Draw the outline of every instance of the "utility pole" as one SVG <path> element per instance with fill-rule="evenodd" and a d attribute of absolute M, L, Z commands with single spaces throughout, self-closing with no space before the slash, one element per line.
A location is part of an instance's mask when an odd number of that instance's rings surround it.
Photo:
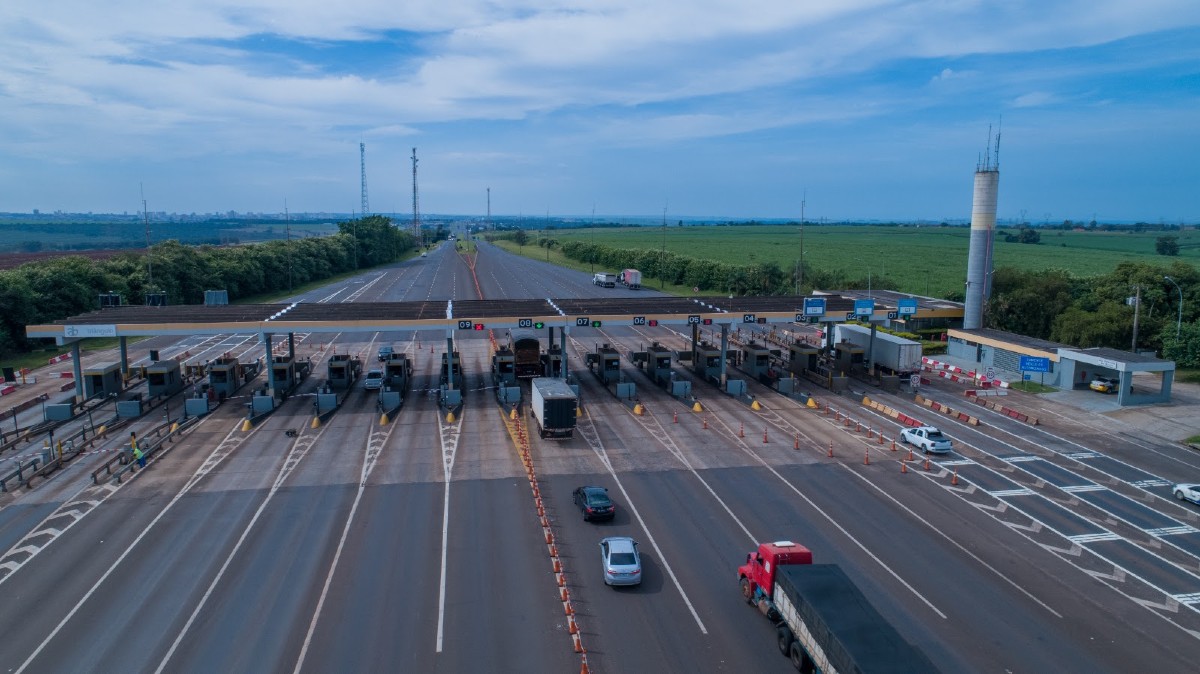
<path fill-rule="evenodd" d="M 289 292 L 293 291 L 293 262 L 290 229 L 290 215 L 288 210 L 286 197 L 284 201 L 285 209 L 285 221 L 286 243 L 288 259 Z"/>
<path fill-rule="evenodd" d="M 146 291 L 150 291 L 153 287 L 151 247 L 151 232 L 148 219 L 148 214 L 147 203 L 144 196 L 144 189 L 142 183 L 139 183 L 139 189 L 143 206 L 144 228 L 145 232 L 146 246 L 147 274 L 148 272 L 147 285 Z"/>
<path fill-rule="evenodd" d="M 423 237 L 421 231 L 419 213 L 418 188 L 417 173 L 418 159 L 416 153 L 417 148 L 413 146 L 411 159 L 412 163 L 412 184 L 413 222 L 412 220 L 413 235 L 417 241 L 423 243 Z"/>
<path fill-rule="evenodd" d="M 800 228 L 800 254 L 797 277 L 796 288 L 796 295 L 799 296 L 801 292 L 804 268 L 804 256 L 805 252 L 804 245 L 804 229 L 806 197 L 806 189 L 802 198 Z"/>
<path fill-rule="evenodd" d="M 666 275 L 665 258 L 666 228 L 666 220 L 667 206 L 664 204 L 662 226 L 662 247 L 660 259 L 660 289 L 665 289 L 665 279 Z"/>
<path fill-rule="evenodd" d="M 1135 285 L 1135 294 L 1134 301 L 1135 313 L 1133 323 L 1133 330 L 1131 351 L 1135 353 L 1137 352 L 1137 342 L 1139 322 L 1140 300 L 1140 285 Z"/>

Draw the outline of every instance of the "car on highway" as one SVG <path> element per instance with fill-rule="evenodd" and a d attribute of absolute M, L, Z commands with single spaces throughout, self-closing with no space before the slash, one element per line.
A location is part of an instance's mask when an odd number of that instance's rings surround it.
<path fill-rule="evenodd" d="M 369 390 L 377 390 L 381 388 L 383 383 L 384 375 L 383 370 L 373 369 L 366 373 L 363 385 L 364 389 Z"/>
<path fill-rule="evenodd" d="M 913 445 L 927 453 L 942 454 L 952 452 L 952 441 L 941 433 L 938 428 L 931 426 L 921 426 L 902 430 L 899 437 L 902 443 Z"/>
<path fill-rule="evenodd" d="M 606 488 L 595 486 L 582 486 L 575 489 L 573 493 L 574 502 L 581 512 L 585 521 L 604 520 L 611 520 L 615 515 L 615 505 L 609 496 Z"/>
<path fill-rule="evenodd" d="M 1089 385 L 1091 390 L 1103 393 L 1115 393 L 1119 386 L 1119 381 L 1112 378 L 1098 376 L 1092 379 Z"/>
<path fill-rule="evenodd" d="M 610 586 L 621 585 L 640 585 L 642 578 L 642 571 L 637 541 L 629 537 L 609 537 L 601 540 L 600 544 L 604 577 L 605 583 Z"/>
<path fill-rule="evenodd" d="M 1173 493 L 1176 498 L 1181 501 L 1186 500 L 1198 505 L 1200 505 L 1200 484 L 1190 483 L 1180 483 L 1173 486 Z"/>
<path fill-rule="evenodd" d="M 381 362 L 388 360 L 389 356 L 390 358 L 394 352 L 394 347 L 389 345 L 385 345 L 380 347 L 378 351 L 378 360 Z"/>
<path fill-rule="evenodd" d="M 421 258 L 426 258 L 427 256 L 427 252 L 423 251 L 422 251 L 420 255 Z"/>

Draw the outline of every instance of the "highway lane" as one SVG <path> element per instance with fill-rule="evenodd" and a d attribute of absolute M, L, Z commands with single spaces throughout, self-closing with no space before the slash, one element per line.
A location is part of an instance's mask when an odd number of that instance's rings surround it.
<path fill-rule="evenodd" d="M 204 466 L 206 457 L 232 427 L 225 410 L 65 533 L 39 560 L 0 584 L 0 602 L 29 621 L 4 612 L 0 624 L 14 638 L 0 648 L 0 662 L 15 670 L 45 640 L 27 671 L 87 669 L 99 662 L 120 669 L 155 670 L 178 639 L 166 667 L 288 671 L 305 655 L 303 670 L 365 669 L 576 671 L 578 667 L 527 481 L 489 392 L 469 390 L 461 417 L 449 425 L 429 394 L 409 395 L 360 490 L 369 438 L 379 438 L 378 412 L 360 391 L 320 429 L 308 429 L 312 409 L 305 398 L 295 397 L 199 481 L 152 527 L 153 519 Z M 572 369 L 581 374 L 587 418 L 572 441 L 531 441 L 593 670 L 786 671 L 769 624 L 740 598 L 733 571 L 756 540 L 789 537 L 813 547 L 818 560 L 842 563 L 881 611 L 949 671 L 1128 669 L 1137 662 L 1165 672 L 1185 667 L 1196 640 L 1079 571 L 937 481 L 919 474 L 900 475 L 895 460 L 858 463 L 863 441 L 813 411 L 762 392 L 763 403 L 810 439 L 798 453 L 783 433 L 761 443 L 763 417 L 696 380 L 694 387 L 709 411 L 698 416 L 623 363 L 651 414 L 637 419 L 586 372 L 572 346 Z M 628 533 L 642 541 L 647 581 L 642 589 L 607 589 L 600 578 L 597 541 L 607 533 Z M 570 490 L 585 482 L 614 483 L 601 456 L 609 458 L 624 487 L 622 516 L 613 524 L 583 524 L 570 501 Z M 478 267 L 494 269 L 494 280 L 519 278 L 533 296 L 558 296 L 559 275 L 542 273 L 538 262 L 521 260 L 504 273 L 507 257 L 485 247 Z M 458 278 L 413 274 L 402 267 L 373 283 L 359 298 L 389 293 L 465 292 Z M 418 353 L 412 333 L 395 333 L 395 344 L 413 351 L 418 392 L 434 387 L 446 333 L 425 330 Z M 476 389 L 488 366 L 485 334 L 455 335 L 467 366 L 468 389 Z M 393 335 L 311 336 L 373 361 L 375 348 Z M 269 495 L 295 443 L 283 432 L 290 427 L 323 435 Z M 572 330 L 576 343 L 588 347 L 605 336 L 636 347 L 647 332 Z M 440 595 L 443 514 L 448 542 L 444 615 Z M 439 250 L 423 260 L 447 271 L 462 261 Z M 608 294 L 583 277 L 575 294 Z M 840 453 L 830 461 L 818 447 L 834 439 Z M 20 517 L 0 509 L 15 531 Z M 135 633 L 140 649 L 126 646 Z"/>

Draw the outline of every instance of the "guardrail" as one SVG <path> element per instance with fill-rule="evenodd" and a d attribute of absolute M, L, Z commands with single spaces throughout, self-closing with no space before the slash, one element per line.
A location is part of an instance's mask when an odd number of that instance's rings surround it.
<path fill-rule="evenodd" d="M 138 439 L 139 445 L 145 459 L 149 460 L 168 443 L 172 443 L 175 438 L 199 422 L 201 417 L 191 417 L 181 422 L 165 422 L 154 428 Z M 105 479 L 110 479 L 118 483 L 125 474 L 134 472 L 140 468 L 133 459 L 133 448 L 125 445 L 115 456 L 91 473 L 92 483 L 99 484 L 102 472 Z"/>
<path fill-rule="evenodd" d="M 38 470 L 38 466 L 42 463 L 42 457 L 33 457 L 23 461 L 19 459 L 15 468 L 8 474 L 0 478 L 0 492 L 9 492 L 9 482 L 16 478 L 19 485 L 24 486 L 28 481 L 27 473 L 32 478 L 32 473 Z"/>

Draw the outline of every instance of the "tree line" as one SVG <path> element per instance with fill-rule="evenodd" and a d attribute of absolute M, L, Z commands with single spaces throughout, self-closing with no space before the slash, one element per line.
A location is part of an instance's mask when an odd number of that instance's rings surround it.
<path fill-rule="evenodd" d="M 225 289 L 231 301 L 288 290 L 358 269 L 395 261 L 419 244 L 412 235 L 395 227 L 385 216 L 372 216 L 339 223 L 337 235 L 236 246 L 188 246 L 173 240 L 154 245 L 147 251 L 124 253 L 99 262 L 80 256 L 68 256 L 30 264 L 0 272 L 0 328 L 0 354 L 28 350 L 32 346 L 25 336 L 25 325 L 48 323 L 97 309 L 99 294 L 110 292 L 123 296 L 125 303 L 138 303 L 149 292 L 164 292 L 170 304 L 203 304 L 205 290 Z"/>

